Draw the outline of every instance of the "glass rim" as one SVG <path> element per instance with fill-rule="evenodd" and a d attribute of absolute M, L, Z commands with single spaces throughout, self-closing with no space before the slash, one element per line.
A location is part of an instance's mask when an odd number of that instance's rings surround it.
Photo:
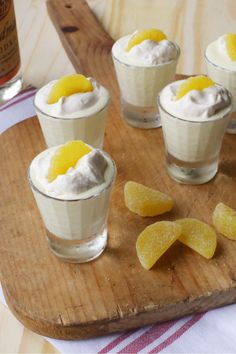
<path fill-rule="evenodd" d="M 124 62 L 116 57 L 113 53 L 113 48 L 115 44 L 115 42 L 113 46 L 112 47 L 111 52 L 113 60 L 118 62 L 123 65 L 128 67 L 132 67 L 141 68 L 150 69 L 167 65 L 178 60 L 179 57 L 181 52 L 179 45 L 176 43 L 171 41 L 175 46 L 177 50 L 177 52 L 176 57 L 168 61 L 168 62 L 151 65 L 141 65 L 129 64 Z"/>
<path fill-rule="evenodd" d="M 232 73 L 232 72 L 236 74 L 236 69 L 234 70 L 228 69 L 221 66 L 212 62 L 207 56 L 206 51 L 207 51 L 207 47 L 204 52 L 204 57 L 206 61 L 207 62 L 211 64 L 213 66 L 217 68 L 227 72 Z"/>
<path fill-rule="evenodd" d="M 37 111 L 41 114 L 42 114 L 50 118 L 60 120 L 70 121 L 74 120 L 87 119 L 91 118 L 103 111 L 106 107 L 107 108 L 110 102 L 111 98 L 109 91 L 104 87 L 103 87 L 106 91 L 108 95 L 108 97 L 104 105 L 97 111 L 88 115 L 84 115 L 79 117 L 73 117 L 75 118 L 69 117 L 67 118 L 55 116 L 49 114 L 45 112 L 36 105 L 36 97 L 38 90 L 34 96 L 33 105 L 37 115 Z"/>
<path fill-rule="evenodd" d="M 39 188 L 35 186 L 30 175 L 30 171 L 31 165 L 34 159 L 31 162 L 28 168 L 27 173 L 27 178 L 30 185 L 32 189 L 47 198 L 61 202 L 76 202 L 83 201 L 98 197 L 98 196 L 102 194 L 111 187 L 115 180 L 117 173 L 117 169 L 116 165 L 114 161 L 110 156 L 110 155 L 100 149 L 95 149 L 100 151 L 106 158 L 106 159 L 110 160 L 113 168 L 113 172 L 111 180 L 109 182 L 103 189 L 92 195 L 87 197 L 74 199 L 67 199 L 55 197 L 52 196 L 47 194 L 39 189 Z"/>
<path fill-rule="evenodd" d="M 209 120 L 199 120 L 201 119 L 197 120 L 184 119 L 174 115 L 171 113 L 167 111 L 168 110 L 164 108 L 161 102 L 161 97 L 160 97 L 163 90 L 158 94 L 157 99 L 158 107 L 159 107 L 166 113 L 173 118 L 179 120 L 183 122 L 199 123 L 197 124 L 201 123 L 205 124 L 206 123 L 210 124 L 211 123 L 214 121 L 217 121 L 223 119 L 229 115 L 230 115 L 233 109 L 233 102 L 232 95 L 229 90 L 222 86 L 223 85 L 216 84 L 216 86 L 223 88 L 226 90 L 230 98 L 230 104 L 227 109 L 227 107 L 223 108 L 227 110 L 226 112 L 223 116 L 219 116 L 218 118 L 212 120 L 209 116 Z M 176 80 L 179 81 L 181 80 Z"/>

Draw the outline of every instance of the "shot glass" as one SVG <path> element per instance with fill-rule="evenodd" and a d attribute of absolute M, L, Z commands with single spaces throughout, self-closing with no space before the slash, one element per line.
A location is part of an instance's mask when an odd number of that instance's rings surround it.
<path fill-rule="evenodd" d="M 116 57 L 112 50 L 112 56 L 115 68 L 116 75 L 120 90 L 121 100 L 121 109 L 124 120 L 133 127 L 147 129 L 160 127 L 161 123 L 159 117 L 159 113 L 156 98 L 159 92 L 168 84 L 174 80 L 175 76 L 178 59 L 181 51 L 176 43 L 177 54 L 175 58 L 165 63 L 151 66 L 143 66 L 131 65 L 123 62 Z"/>
<path fill-rule="evenodd" d="M 211 180 L 216 174 L 218 170 L 218 160 L 223 138 L 229 122 L 232 108 L 232 104 L 223 110 L 221 115 L 217 114 L 215 120 L 213 116 L 206 120 L 188 120 L 177 117 L 169 113 L 163 106 L 161 102 L 161 94 L 158 97 L 158 103 L 161 117 L 163 134 L 166 153 L 166 163 L 167 171 L 170 177 L 178 182 L 186 184 L 202 184 Z"/>
<path fill-rule="evenodd" d="M 35 97 L 34 101 L 34 106 L 44 137 L 47 146 L 50 147 L 63 144 L 71 140 L 82 140 L 92 146 L 96 148 L 102 148 L 103 146 L 104 135 L 106 123 L 107 113 L 110 97 L 109 93 L 103 86 L 104 105 L 97 110 L 92 113 L 88 115 L 83 115 L 81 114 L 76 117 L 64 116 L 66 117 L 54 116 L 50 115 L 43 111 L 37 106 Z"/>
<path fill-rule="evenodd" d="M 236 71 L 231 70 L 221 67 L 218 65 L 209 60 L 205 50 L 205 58 L 207 69 L 208 76 L 215 82 L 227 88 L 230 92 L 232 96 L 233 100 L 233 106 L 230 120 L 227 129 L 227 133 L 234 134 L 236 134 Z"/>
<path fill-rule="evenodd" d="M 82 263 L 90 261 L 98 257 L 104 250 L 107 244 L 108 231 L 107 230 L 107 218 L 112 187 L 116 177 L 116 166 L 113 160 L 106 153 L 102 152 L 108 163 L 108 167 L 111 171 L 108 182 L 103 189 L 96 193 L 74 200 L 67 200 L 53 197 L 48 195 L 41 191 L 34 181 L 32 170 L 33 159 L 28 171 L 28 179 L 37 205 L 46 229 L 47 238 L 49 249 L 61 260 L 73 263 Z"/>

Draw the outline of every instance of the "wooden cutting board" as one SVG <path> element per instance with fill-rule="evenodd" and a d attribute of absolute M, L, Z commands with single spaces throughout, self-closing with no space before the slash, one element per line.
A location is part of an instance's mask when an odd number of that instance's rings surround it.
<path fill-rule="evenodd" d="M 211 223 L 212 210 L 220 200 L 236 208 L 236 158 L 234 153 L 236 146 L 236 136 L 227 135 L 224 141 L 219 172 L 214 180 L 207 184 L 199 186 L 180 185 L 169 178 L 166 172 L 163 142 L 161 128 L 147 131 L 132 128 L 123 123 L 119 110 L 119 96 L 110 54 L 112 39 L 105 33 L 89 10 L 84 1 L 49 0 L 48 7 L 51 16 L 69 56 L 77 70 L 81 70 L 87 75 L 92 76 L 107 87 L 112 92 L 112 98 L 105 138 L 105 149 L 116 161 L 118 173 L 110 207 L 109 224 L 109 245 L 103 255 L 91 263 L 80 265 L 63 263 L 51 254 L 47 247 L 44 228 L 27 181 L 27 169 L 32 158 L 46 147 L 36 118 L 30 119 L 18 124 L 0 136 L 0 166 L 1 170 L 0 189 L 1 200 L 0 227 L 0 276 L 7 302 L 12 311 L 24 325 L 36 332 L 50 337 L 71 339 L 76 338 L 85 338 L 128 329 L 152 323 L 164 321 L 231 303 L 236 301 L 236 243 L 218 235 L 218 247 L 214 258 L 208 261 L 176 241 L 171 248 L 150 271 L 144 270 L 136 257 L 135 244 L 138 235 L 147 225 L 159 220 L 171 220 L 188 216 L 194 217 Z M 142 218 L 130 212 L 124 205 L 123 188 L 126 180 L 133 180 L 171 194 L 176 202 L 173 211 L 161 217 Z"/>

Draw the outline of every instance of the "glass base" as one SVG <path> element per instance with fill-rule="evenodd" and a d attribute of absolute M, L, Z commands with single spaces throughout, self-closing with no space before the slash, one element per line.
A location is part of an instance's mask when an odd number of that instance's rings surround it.
<path fill-rule="evenodd" d="M 182 161 L 175 158 L 175 157 L 168 153 L 167 158 L 167 171 L 170 177 L 176 181 L 180 183 L 187 184 L 202 184 L 207 182 L 211 180 L 216 175 L 218 168 L 218 159 L 212 159 L 207 161 L 194 163 Z"/>
<path fill-rule="evenodd" d="M 0 86 L 0 104 L 2 104 L 4 103 L 15 96 L 16 95 L 21 91 L 23 84 L 23 79 L 21 76 L 17 76 L 13 78 L 13 79 L 6 83 Z"/>
<path fill-rule="evenodd" d="M 161 125 L 160 116 L 157 107 L 145 107 L 135 106 L 127 102 L 123 99 L 121 101 L 122 112 L 124 120 L 130 125 L 137 128 L 147 129 L 151 129 L 160 127 Z"/>
<path fill-rule="evenodd" d="M 88 262 L 98 257 L 103 252 L 106 247 L 107 243 L 107 228 L 104 228 L 101 234 L 97 234 L 96 236 L 80 240 L 65 240 L 58 237 L 47 231 L 47 237 L 50 250 L 59 258 L 64 261 L 72 263 L 83 263 Z"/>
<path fill-rule="evenodd" d="M 227 129 L 227 133 L 232 134 L 236 134 L 236 112 L 233 112 L 231 115 L 231 120 L 229 122 Z"/>

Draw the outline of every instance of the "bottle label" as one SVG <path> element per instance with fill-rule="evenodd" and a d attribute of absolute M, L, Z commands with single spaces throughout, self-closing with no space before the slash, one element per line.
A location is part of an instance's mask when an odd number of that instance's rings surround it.
<path fill-rule="evenodd" d="M 0 0 L 0 85 L 8 81 L 15 76 L 19 69 L 20 65 L 20 57 L 18 41 L 16 24 L 13 0 Z"/>

